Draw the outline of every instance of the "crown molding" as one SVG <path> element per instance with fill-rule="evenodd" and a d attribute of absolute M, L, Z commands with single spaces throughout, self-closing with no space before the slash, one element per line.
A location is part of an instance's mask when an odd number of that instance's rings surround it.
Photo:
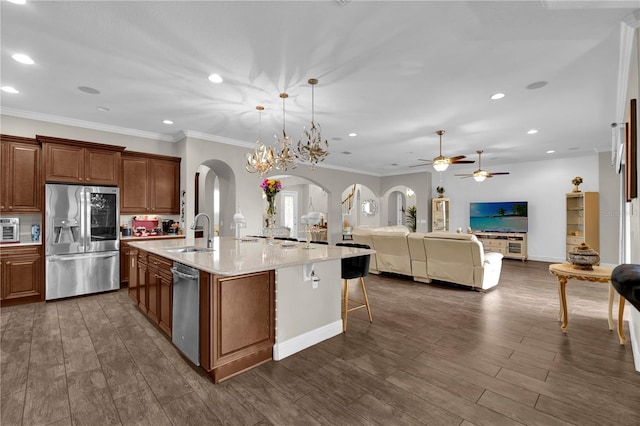
<path fill-rule="evenodd" d="M 253 148 L 253 143 L 246 142 L 231 138 L 223 137 L 190 130 L 181 130 L 172 134 L 165 134 L 150 132 L 75 119 L 47 114 L 28 111 L 4 107 L 0 109 L 0 114 L 10 116 L 76 127 L 125 135 L 173 143 L 176 143 L 188 137 L 208 141 L 241 147 L 249 149 Z M 318 168 L 322 168 L 380 177 L 381 174 L 357 169 L 337 166 L 322 163 L 315 166 Z M 306 166 L 303 162 L 300 166 Z"/>
<path fill-rule="evenodd" d="M 4 107 L 0 109 L 0 114 L 46 122 L 82 128 L 113 133 L 169 142 L 174 142 L 174 137 L 170 135 L 143 131 L 134 129 L 120 127 L 64 117 L 47 114 L 21 110 L 12 108 Z"/>
<path fill-rule="evenodd" d="M 619 60 L 618 71 L 617 94 L 616 115 L 615 120 L 620 123 L 625 121 L 626 102 L 628 85 L 633 45 L 636 35 L 637 29 L 640 28 L 640 8 L 633 12 L 624 18 L 620 25 L 620 39 Z M 636 42 L 640 43 L 640 40 Z"/>

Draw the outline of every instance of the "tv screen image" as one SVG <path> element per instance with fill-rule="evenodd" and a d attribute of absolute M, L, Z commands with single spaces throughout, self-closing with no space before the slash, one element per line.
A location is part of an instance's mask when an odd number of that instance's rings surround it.
<path fill-rule="evenodd" d="M 527 233 L 528 229 L 528 204 L 525 200 L 518 202 L 474 202 L 470 203 L 470 226 L 473 231 Z"/>

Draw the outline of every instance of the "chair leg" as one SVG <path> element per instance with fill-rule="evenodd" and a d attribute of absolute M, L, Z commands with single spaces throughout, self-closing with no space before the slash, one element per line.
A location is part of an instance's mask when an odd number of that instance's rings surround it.
<path fill-rule="evenodd" d="M 348 304 L 348 290 L 348 281 L 346 278 L 344 281 L 343 306 L 343 332 L 346 332 L 347 326 Z"/>
<path fill-rule="evenodd" d="M 363 277 L 360 277 L 360 279 L 361 287 L 364 298 L 365 303 L 369 318 L 369 319 L 372 324 L 372 317 L 368 299 L 367 295 L 364 281 Z"/>

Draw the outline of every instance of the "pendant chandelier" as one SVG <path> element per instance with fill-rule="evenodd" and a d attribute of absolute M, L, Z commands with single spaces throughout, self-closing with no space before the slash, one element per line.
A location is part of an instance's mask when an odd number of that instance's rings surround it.
<path fill-rule="evenodd" d="M 320 125 L 315 123 L 314 116 L 314 86 L 318 83 L 317 79 L 313 78 L 308 80 L 308 82 L 311 86 L 312 90 L 312 115 L 311 126 L 308 130 L 303 128 L 303 140 L 298 141 L 295 153 L 296 157 L 302 161 L 310 163 L 313 171 L 318 162 L 322 162 L 329 154 L 328 149 L 329 145 L 327 140 L 322 140 Z"/>
<path fill-rule="evenodd" d="M 291 149 L 291 139 L 286 135 L 285 116 L 285 101 L 288 97 L 288 93 L 282 93 L 278 96 L 283 100 L 283 135 L 282 140 L 276 135 L 275 147 L 274 166 L 277 170 L 286 171 L 297 167 L 295 155 Z"/>
<path fill-rule="evenodd" d="M 256 141 L 256 145 L 253 151 L 246 154 L 246 170 L 251 173 L 259 173 L 262 177 L 269 172 L 274 166 L 274 154 L 272 148 L 265 145 L 261 140 L 261 126 L 263 106 L 256 106 L 256 108 L 259 112 L 259 131 L 258 140 Z"/>

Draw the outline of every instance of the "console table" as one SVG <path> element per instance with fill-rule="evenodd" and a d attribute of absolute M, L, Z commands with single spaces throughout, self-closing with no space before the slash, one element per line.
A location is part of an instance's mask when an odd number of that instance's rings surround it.
<path fill-rule="evenodd" d="M 568 321 L 568 316 L 565 287 L 567 283 L 570 279 L 574 278 L 580 281 L 607 283 L 611 282 L 611 277 L 612 269 L 598 266 L 594 266 L 592 270 L 581 270 L 573 268 L 569 263 L 562 264 L 550 264 L 549 269 L 550 273 L 557 277 L 560 303 L 560 308 L 557 320 L 561 321 L 561 329 L 563 333 L 567 333 Z M 625 299 L 620 295 L 618 315 L 618 334 L 621 346 L 626 343 L 626 339 L 623 329 L 623 319 Z M 614 287 L 610 283 L 609 290 L 608 319 L 609 330 L 613 330 L 612 310 L 614 295 Z"/>

